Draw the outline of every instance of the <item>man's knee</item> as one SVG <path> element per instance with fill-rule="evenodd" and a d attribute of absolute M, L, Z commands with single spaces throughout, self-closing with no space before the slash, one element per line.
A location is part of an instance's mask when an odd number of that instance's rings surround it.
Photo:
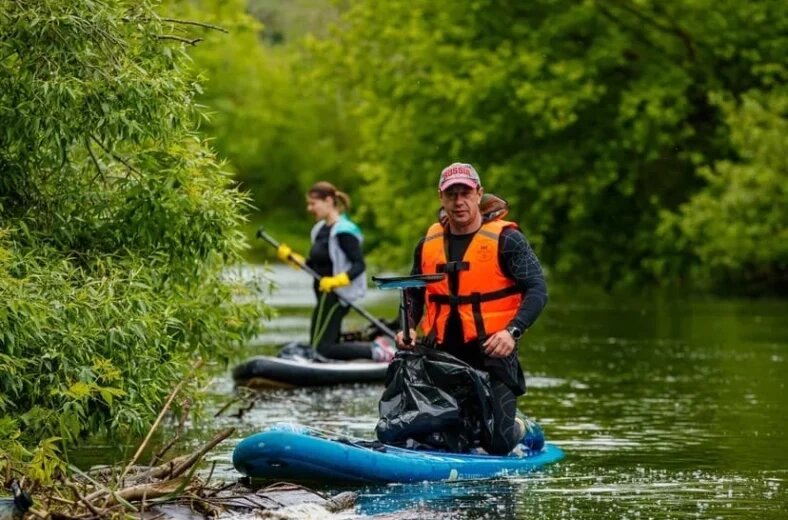
<path fill-rule="evenodd" d="M 493 435 L 488 446 L 484 447 L 488 453 L 498 455 L 504 455 L 510 453 L 520 439 L 518 426 L 515 420 L 516 412 L 516 404 L 517 398 L 510 388 L 500 380 L 494 380 L 490 382 L 493 396 L 493 410 L 494 422 Z"/>

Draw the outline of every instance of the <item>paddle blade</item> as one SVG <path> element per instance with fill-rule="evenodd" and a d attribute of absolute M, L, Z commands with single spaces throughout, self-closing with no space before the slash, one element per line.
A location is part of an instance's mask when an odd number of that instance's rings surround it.
<path fill-rule="evenodd" d="M 437 273 L 435 274 L 426 274 L 402 276 L 384 277 L 372 277 L 372 281 L 382 290 L 413 288 L 423 287 L 430 283 L 441 281 L 445 278 L 445 273 Z"/>

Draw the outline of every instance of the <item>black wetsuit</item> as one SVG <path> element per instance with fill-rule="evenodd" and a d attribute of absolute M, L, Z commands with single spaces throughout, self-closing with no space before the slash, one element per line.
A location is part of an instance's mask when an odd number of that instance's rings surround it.
<path fill-rule="evenodd" d="M 312 313 L 310 329 L 310 339 L 314 340 L 317 332 L 319 337 L 313 346 L 323 356 L 334 359 L 359 359 L 372 357 L 370 346 L 366 343 L 340 342 L 341 324 L 350 307 L 342 305 L 334 292 L 323 293 L 319 289 L 319 282 L 315 280 L 313 287 L 318 303 Z M 333 276 L 333 264 L 329 255 L 329 239 L 332 225 L 324 225 L 319 231 L 312 246 L 306 263 L 320 276 Z M 349 233 L 338 233 L 336 237 L 340 247 L 351 263 L 347 274 L 351 281 L 363 273 L 366 268 L 360 243 L 357 237 Z"/>
<path fill-rule="evenodd" d="M 517 396 L 525 393 L 525 379 L 517 355 L 517 348 L 508 358 L 493 358 L 486 355 L 478 341 L 464 342 L 462 321 L 456 308 L 451 311 L 447 321 L 443 343 L 435 346 L 448 352 L 472 366 L 489 373 L 493 392 L 497 405 L 494 409 L 495 435 L 490 445 L 484 447 L 489 453 L 502 454 L 508 453 L 519 440 L 519 432 L 514 423 Z M 524 331 L 534 323 L 547 302 L 547 289 L 540 263 L 524 235 L 518 229 L 508 228 L 503 230 L 499 238 L 499 263 L 505 275 L 513 280 L 522 292 L 523 298 L 517 313 L 510 323 Z M 445 236 L 448 246 L 448 261 L 461 261 L 475 233 L 463 235 L 452 235 L 447 231 Z M 410 308 L 410 324 L 418 324 L 424 314 L 425 288 L 408 289 L 412 304 Z M 411 274 L 421 274 L 421 260 L 424 238 L 416 246 Z M 449 278 L 450 289 L 455 292 L 458 281 L 455 274 Z M 487 331 L 491 334 L 498 331 Z"/>

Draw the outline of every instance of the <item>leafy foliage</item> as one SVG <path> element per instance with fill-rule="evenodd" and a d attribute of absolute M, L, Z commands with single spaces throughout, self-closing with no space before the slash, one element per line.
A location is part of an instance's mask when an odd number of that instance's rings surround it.
<path fill-rule="evenodd" d="M 753 90 L 743 95 L 739 104 L 731 100 L 719 100 L 731 130 L 731 140 L 738 153 L 739 160 L 718 161 L 712 166 L 702 168 L 699 172 L 707 182 L 706 186 L 694 195 L 674 213 L 664 215 L 660 231 L 666 244 L 682 246 L 687 250 L 672 251 L 678 256 L 697 258 L 702 269 L 694 275 L 699 278 L 707 278 L 709 283 L 742 287 L 751 293 L 788 292 L 788 177 L 788 161 L 784 152 L 788 146 L 788 93 L 784 86 L 767 92 Z"/>
<path fill-rule="evenodd" d="M 476 163 L 487 188 L 510 199 L 520 221 L 544 258 L 560 276 L 579 276 L 611 285 L 650 276 L 643 262 L 653 256 L 660 211 L 673 211 L 708 181 L 700 173 L 719 160 L 737 161 L 725 115 L 710 97 L 719 91 L 733 98 L 764 81 L 765 75 L 782 77 L 779 27 L 786 25 L 784 8 L 767 17 L 768 5 L 686 0 L 668 5 L 660 2 L 550 2 L 508 3 L 481 1 L 465 4 L 453 2 L 359 2 L 349 9 L 333 38 L 314 45 L 324 79 L 339 78 L 346 92 L 354 93 L 363 146 L 358 172 L 368 187 L 363 193 L 377 222 L 400 244 L 412 243 L 435 215 L 412 209 L 435 206 L 435 180 L 440 167 L 456 159 Z"/>
<path fill-rule="evenodd" d="M 248 288 L 226 281 L 225 270 L 238 261 L 246 242 L 239 229 L 247 203 L 204 142 L 194 132 L 197 115 L 194 99 L 199 90 L 183 47 L 192 39 L 182 32 L 185 24 L 158 16 L 151 2 L 77 0 L 70 2 L 45 0 L 36 3 L 4 2 L 0 9 L 0 322 L 0 465 L 24 460 L 36 478 L 49 478 L 57 469 L 58 450 L 98 431 L 119 436 L 144 433 L 173 385 L 186 377 L 195 358 L 226 359 L 237 345 L 258 328 L 261 304 L 239 298 Z"/>
<path fill-rule="evenodd" d="M 746 100 L 769 96 L 769 106 L 780 107 L 785 93 L 775 87 L 785 82 L 787 8 L 778 2 L 713 2 L 709 0 L 580 2 L 541 0 L 530 2 L 393 0 L 341 3 L 340 19 L 327 34 L 324 26 L 290 29 L 294 34 L 307 33 L 302 44 L 271 45 L 268 39 L 238 60 L 273 66 L 267 77 L 268 113 L 245 110 L 252 135 L 276 135 L 280 141 L 248 142 L 243 151 L 279 168 L 239 167 L 242 176 L 255 191 L 281 182 L 277 176 L 286 171 L 291 194 L 317 174 L 357 191 L 362 223 L 379 260 L 396 265 L 408 263 L 413 245 L 437 211 L 436 180 L 441 167 L 458 159 L 476 164 L 488 190 L 506 197 L 541 257 L 557 278 L 590 280 L 606 286 L 663 283 L 727 284 L 736 277 L 745 286 L 756 279 L 777 280 L 786 274 L 781 254 L 769 247 L 745 246 L 762 257 L 758 261 L 739 259 L 722 269 L 713 262 L 720 258 L 705 249 L 719 238 L 710 218 L 696 218 L 695 209 L 704 195 L 716 196 L 710 175 L 747 176 L 740 167 L 754 164 L 748 153 L 767 145 L 750 141 L 770 138 L 761 132 L 744 142 L 737 134 L 736 124 L 754 124 Z M 259 97 L 256 88 L 229 90 L 231 80 L 245 85 L 258 80 L 258 74 L 209 74 L 213 83 L 204 101 L 220 113 L 228 100 L 253 107 Z M 212 129 L 223 136 L 217 145 L 239 164 L 247 164 L 229 143 L 243 141 L 242 132 L 222 123 Z M 271 214 L 274 207 L 291 207 L 295 218 L 304 218 L 298 203 L 285 195 L 271 199 L 258 195 L 261 212 Z M 217 72 L 214 62 L 228 54 L 205 49 L 197 60 Z M 785 183 L 785 166 L 770 166 L 765 184 Z M 783 233 L 788 224 L 780 213 L 771 217 L 770 232 Z M 234 107 L 221 116 L 237 120 Z M 739 222 L 749 230 L 753 218 Z M 256 0 L 254 12 L 267 2 Z M 783 111 L 774 120 L 784 121 Z"/>
<path fill-rule="evenodd" d="M 275 212 L 281 207 L 301 210 L 304 206 L 303 195 L 307 187 L 318 179 L 331 178 L 342 187 L 342 161 L 353 150 L 349 146 L 346 130 L 341 123 L 341 106 L 335 104 L 335 94 L 314 83 L 309 76 L 310 63 L 298 61 L 291 48 L 265 43 L 282 40 L 282 36 L 268 37 L 280 33 L 275 29 L 267 29 L 244 11 L 245 0 L 171 0 L 166 3 L 167 10 L 175 16 L 219 24 L 229 30 L 229 35 L 208 31 L 200 45 L 190 50 L 190 55 L 204 76 L 204 91 L 199 101 L 209 107 L 207 120 L 202 127 L 203 133 L 215 139 L 215 146 L 229 161 L 235 171 L 237 180 L 253 194 L 255 206 L 266 212 Z M 251 7 L 264 18 L 276 18 L 277 11 L 261 2 L 257 2 Z M 290 7 L 288 12 L 305 14 L 296 5 Z"/>

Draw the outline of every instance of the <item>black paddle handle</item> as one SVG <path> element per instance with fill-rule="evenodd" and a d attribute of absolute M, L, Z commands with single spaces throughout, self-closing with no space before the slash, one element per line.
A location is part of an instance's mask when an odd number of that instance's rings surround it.
<path fill-rule="evenodd" d="M 356 305 L 339 294 L 335 292 L 336 296 L 343 302 L 352 308 L 372 323 L 388 336 L 395 340 L 396 335 L 389 327 L 362 308 Z M 297 265 L 315 279 L 320 280 L 320 275 L 303 262 L 301 262 L 290 254 L 287 259 Z M 263 227 L 260 227 L 257 232 L 257 237 L 263 239 L 275 248 L 279 248 L 281 244 L 267 233 Z"/>
<path fill-rule="evenodd" d="M 304 263 L 300 261 L 290 253 L 288 256 L 288 260 L 298 266 L 309 274 L 314 278 L 318 280 L 320 279 L 320 275 Z M 266 232 L 263 227 L 260 227 L 257 232 L 257 237 L 261 238 L 277 249 L 282 245 L 280 243 Z"/>
<path fill-rule="evenodd" d="M 410 334 L 410 302 L 407 288 L 403 288 L 401 291 L 401 310 L 402 316 L 401 321 L 401 325 L 403 332 L 403 343 L 410 346 L 412 342 L 412 338 Z"/>

